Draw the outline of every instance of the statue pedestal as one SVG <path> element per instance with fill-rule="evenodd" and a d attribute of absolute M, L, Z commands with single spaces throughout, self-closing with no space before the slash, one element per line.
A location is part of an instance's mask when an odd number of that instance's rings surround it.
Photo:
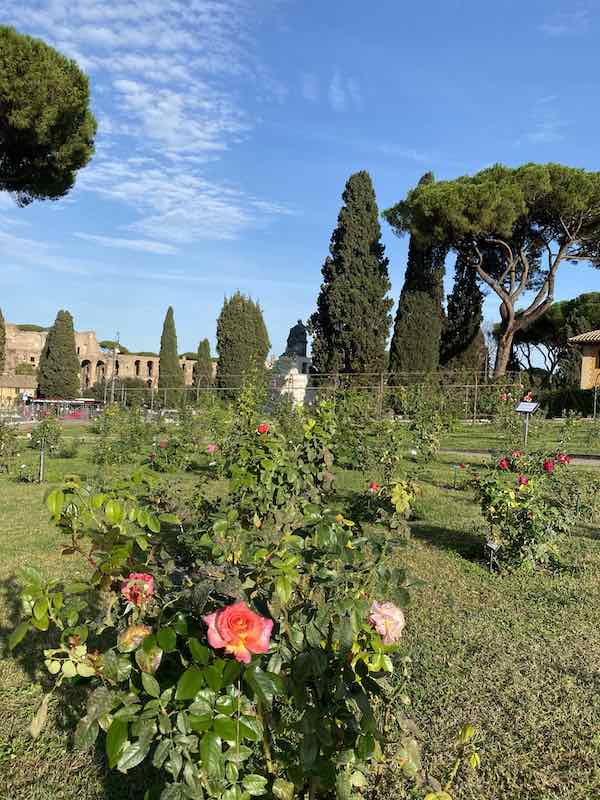
<path fill-rule="evenodd" d="M 290 395 L 295 405 L 304 405 L 309 404 L 314 400 L 315 389 L 309 388 L 311 359 L 305 356 L 297 356 L 284 355 L 277 360 L 274 369 L 279 374 L 278 387 L 281 395 Z"/>

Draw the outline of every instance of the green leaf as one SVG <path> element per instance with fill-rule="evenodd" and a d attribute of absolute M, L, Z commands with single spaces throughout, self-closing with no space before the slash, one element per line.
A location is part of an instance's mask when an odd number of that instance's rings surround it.
<path fill-rule="evenodd" d="M 119 718 L 114 718 L 107 733 L 105 745 L 106 752 L 108 759 L 110 768 L 114 768 L 119 760 L 122 751 L 128 738 L 128 722 Z"/>
<path fill-rule="evenodd" d="M 30 625 L 26 622 L 23 622 L 18 625 L 10 635 L 8 641 L 9 648 L 12 650 L 21 642 L 30 629 Z"/>
<path fill-rule="evenodd" d="M 145 690 L 151 697 L 158 698 L 160 695 L 160 686 L 158 682 L 153 675 L 144 672 L 141 677 L 143 686 Z"/>
<path fill-rule="evenodd" d="M 216 702 L 215 707 L 218 713 L 229 716 L 234 712 L 237 706 L 236 700 L 232 697 L 228 695 L 223 695 L 218 697 Z"/>
<path fill-rule="evenodd" d="M 135 742 L 129 742 L 125 747 L 117 763 L 117 769 L 123 773 L 141 763 L 149 752 L 151 741 L 139 740 Z"/>
<path fill-rule="evenodd" d="M 188 625 L 186 616 L 182 612 L 178 612 L 175 616 L 171 621 L 171 627 L 173 627 L 177 634 L 181 636 L 186 636 L 188 632 Z"/>
<path fill-rule="evenodd" d="M 46 723 L 47 718 L 49 701 L 52 693 L 46 693 L 44 696 L 40 705 L 30 724 L 30 733 L 33 739 L 38 737 Z"/>
<path fill-rule="evenodd" d="M 177 684 L 176 695 L 177 700 L 193 699 L 204 684 L 204 674 L 196 667 L 191 665 L 181 676 Z"/>
<path fill-rule="evenodd" d="M 212 664 L 204 668 L 203 674 L 210 689 L 214 691 L 219 691 L 222 686 L 222 672 L 213 664 Z"/>
<path fill-rule="evenodd" d="M 235 744 L 228 749 L 225 754 L 225 760 L 236 764 L 240 764 L 249 758 L 253 755 L 253 750 L 245 745 L 241 745 Z"/>
<path fill-rule="evenodd" d="M 109 499 L 105 504 L 104 511 L 106 518 L 110 525 L 118 525 L 124 519 L 124 510 L 122 505 L 116 500 Z"/>
<path fill-rule="evenodd" d="M 167 524 L 174 525 L 180 525 L 180 519 L 175 514 L 166 513 L 159 515 L 159 520 Z"/>
<path fill-rule="evenodd" d="M 221 715 L 215 718 L 213 722 L 213 729 L 218 736 L 227 741 L 236 741 L 238 737 L 238 730 L 236 721 L 230 717 Z"/>
<path fill-rule="evenodd" d="M 92 720 L 86 715 L 80 719 L 75 731 L 74 738 L 75 746 L 81 750 L 87 750 L 92 747 L 98 735 L 99 731 L 98 723 L 94 720 Z"/>
<path fill-rule="evenodd" d="M 168 627 L 160 629 L 157 637 L 159 646 L 166 652 L 171 652 L 175 650 L 177 646 L 177 636 L 175 630 Z"/>
<path fill-rule="evenodd" d="M 258 741 L 262 738 L 263 732 L 263 726 L 259 719 L 255 717 L 245 716 L 240 716 L 240 732 L 243 737 L 251 740 L 252 741 Z"/>
<path fill-rule="evenodd" d="M 352 794 L 352 786 L 349 774 L 346 771 L 338 773 L 336 777 L 336 797 L 340 800 L 351 800 Z"/>
<path fill-rule="evenodd" d="M 223 672 L 222 681 L 222 686 L 227 686 L 236 682 L 241 672 L 241 664 L 233 659 L 226 662 Z"/>
<path fill-rule="evenodd" d="M 265 672 L 257 666 L 253 666 L 246 669 L 244 673 L 244 680 L 254 692 L 259 701 L 266 706 L 270 708 L 274 696 L 282 693 L 282 682 L 280 677 L 272 673 Z"/>
<path fill-rule="evenodd" d="M 75 664 L 69 660 L 65 660 L 67 661 L 63 661 L 62 667 L 62 671 L 66 678 L 74 678 L 77 674 L 77 668 Z"/>
<path fill-rule="evenodd" d="M 291 579 L 286 575 L 282 575 L 275 580 L 275 592 L 282 605 L 286 606 L 292 596 L 293 588 Z"/>
<path fill-rule="evenodd" d="M 222 778 L 224 767 L 221 745 L 221 739 L 216 733 L 208 732 L 202 738 L 200 744 L 200 752 L 201 758 L 209 778 Z"/>
<path fill-rule="evenodd" d="M 294 784 L 279 778 L 277 778 L 273 783 L 271 791 L 276 800 L 293 800 L 294 794 Z"/>
<path fill-rule="evenodd" d="M 267 779 L 259 774 L 252 773 L 245 776 L 242 781 L 242 784 L 245 790 L 252 796 L 259 796 L 266 793 Z"/>
<path fill-rule="evenodd" d="M 49 493 L 46 499 L 47 506 L 51 514 L 57 518 L 60 514 L 64 506 L 65 497 L 63 491 L 59 489 L 55 489 Z"/>
<path fill-rule="evenodd" d="M 159 533 L 161 528 L 159 520 L 154 516 L 149 514 L 146 523 L 147 528 L 154 533 Z"/>
<path fill-rule="evenodd" d="M 193 659 L 198 663 L 202 665 L 208 664 L 209 662 L 210 653 L 209 648 L 201 644 L 198 639 L 194 637 L 190 637 L 187 641 L 188 646 Z"/>
<path fill-rule="evenodd" d="M 169 751 L 171 747 L 171 740 L 167 738 L 160 741 L 154 753 L 152 762 L 154 767 L 160 769 L 167 757 Z"/>
<path fill-rule="evenodd" d="M 131 673 L 132 667 L 129 656 L 118 654 L 111 650 L 103 653 L 103 676 L 112 683 L 118 683 L 127 679 Z"/>

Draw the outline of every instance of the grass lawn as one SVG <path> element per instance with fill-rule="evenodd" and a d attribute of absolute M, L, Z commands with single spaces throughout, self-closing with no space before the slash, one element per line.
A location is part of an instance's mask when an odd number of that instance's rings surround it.
<path fill-rule="evenodd" d="M 425 767 L 442 782 L 454 763 L 453 743 L 460 726 L 469 721 L 479 728 L 480 770 L 460 773 L 454 795 L 457 800 L 592 800 L 600 798 L 600 609 L 600 522 L 590 519 L 565 543 L 564 552 L 571 566 L 559 574 L 503 577 L 490 575 L 482 563 L 481 541 L 476 533 L 479 518 L 468 491 L 453 486 L 455 476 L 450 459 L 443 459 L 423 474 L 423 493 L 417 501 L 410 542 L 398 552 L 398 560 L 426 584 L 415 591 L 407 616 L 406 647 L 413 660 L 412 714 L 421 732 Z M 45 670 L 36 670 L 31 650 L 22 645 L 13 658 L 6 654 L 0 665 L 0 800 L 142 800 L 149 778 L 134 771 L 128 778 L 106 773 L 100 753 L 91 756 L 72 750 L 69 715 L 52 704 L 49 724 L 35 743 L 26 730 L 46 684 Z M 16 610 L 14 576 L 19 567 L 30 563 L 50 575 L 75 574 L 81 565 L 58 555 L 58 534 L 49 526 L 42 500 L 47 487 L 19 483 L 0 474 L 0 529 L 3 535 L 0 553 L 1 625 L 4 636 L 12 627 Z M 69 471 L 92 475 L 96 468 L 83 458 L 49 462 L 50 481 Z M 421 797 L 402 788 L 392 769 L 385 785 L 385 798 Z M 364 488 L 365 476 L 356 472 L 340 474 L 340 492 Z M 23 458 L 35 459 L 31 450 Z"/>
<path fill-rule="evenodd" d="M 454 430 L 443 437 L 442 446 L 447 449 L 461 451 L 496 451 L 506 448 L 508 443 L 506 433 L 499 425 L 492 423 L 482 423 L 470 424 L 462 422 Z M 566 449 L 573 454 L 584 454 L 600 456 L 600 420 L 595 423 L 590 420 L 583 420 L 577 423 L 571 439 Z M 564 433 L 564 423 L 560 420 L 545 420 L 532 418 L 528 443 L 531 448 L 544 449 L 557 448 Z M 518 440 L 509 442 L 515 446 L 519 444 Z"/>

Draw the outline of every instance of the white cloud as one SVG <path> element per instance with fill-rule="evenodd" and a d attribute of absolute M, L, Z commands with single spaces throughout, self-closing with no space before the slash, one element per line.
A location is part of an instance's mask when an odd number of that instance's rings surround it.
<path fill-rule="evenodd" d="M 377 148 L 383 155 L 413 161 L 417 163 L 431 163 L 438 160 L 439 156 L 435 153 L 402 146 L 393 144 L 382 144 Z"/>
<path fill-rule="evenodd" d="M 177 248 L 169 244 L 156 241 L 110 237 L 79 232 L 73 235 L 80 239 L 106 247 L 120 249 L 164 255 L 170 255 L 178 253 Z"/>
<path fill-rule="evenodd" d="M 565 138 L 565 129 L 568 125 L 560 115 L 558 109 L 559 107 L 556 95 L 548 95 L 540 98 L 535 102 L 531 110 L 532 124 L 531 128 L 524 135 L 525 139 L 534 144 L 547 144 L 560 141 Z"/>
<path fill-rule="evenodd" d="M 362 94 L 358 83 L 354 78 L 343 76 L 340 71 L 336 69 L 329 84 L 328 95 L 330 104 L 333 110 L 337 112 L 343 112 L 349 110 L 361 111 L 363 107 L 363 103 Z"/>
<path fill-rule="evenodd" d="M 134 216 L 121 227 L 161 240 L 188 241 L 203 237 L 230 238 L 288 209 L 270 198 L 258 198 L 219 179 L 205 177 L 206 164 L 226 158 L 229 150 L 248 136 L 259 120 L 243 101 L 247 97 L 284 103 L 288 88 L 257 59 L 253 29 L 276 0 L 167 0 L 7 0 L 0 4 L 0 23 L 7 22 L 32 35 L 38 35 L 79 62 L 90 73 L 94 110 L 100 122 L 94 161 L 78 176 L 77 186 L 129 206 Z"/>
<path fill-rule="evenodd" d="M 547 36 L 552 37 L 558 37 L 584 34 L 590 30 L 591 23 L 589 12 L 586 8 L 581 7 L 572 10 L 556 13 L 546 18 L 540 26 L 540 30 Z"/>
<path fill-rule="evenodd" d="M 304 99 L 310 102 L 314 102 L 318 101 L 320 94 L 319 81 L 317 77 L 314 73 L 304 73 L 301 78 L 301 93 Z"/>

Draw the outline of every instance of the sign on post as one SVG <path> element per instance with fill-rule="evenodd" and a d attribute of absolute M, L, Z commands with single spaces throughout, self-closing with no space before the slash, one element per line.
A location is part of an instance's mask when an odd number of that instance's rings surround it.
<path fill-rule="evenodd" d="M 540 405 L 539 402 L 524 400 L 518 403 L 515 410 L 519 413 L 524 415 L 524 445 L 526 448 L 528 437 L 530 415 L 534 413 L 538 410 Z"/>

